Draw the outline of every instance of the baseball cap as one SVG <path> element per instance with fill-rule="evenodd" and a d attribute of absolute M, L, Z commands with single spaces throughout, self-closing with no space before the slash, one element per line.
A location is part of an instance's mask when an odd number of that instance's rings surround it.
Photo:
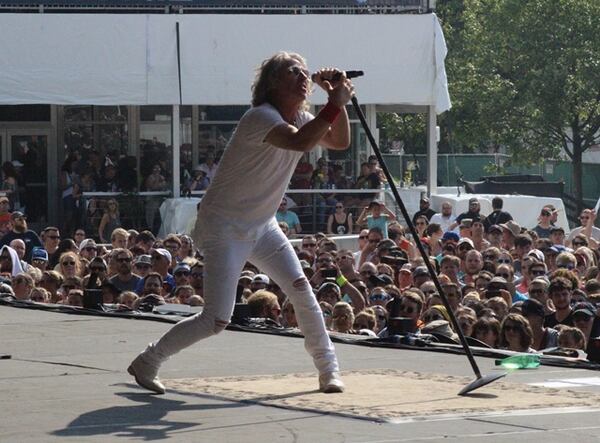
<path fill-rule="evenodd" d="M 422 198 L 421 196 L 420 202 L 427 203 L 431 202 L 430 201 L 428 197 L 424 196 Z"/>
<path fill-rule="evenodd" d="M 48 254 L 46 250 L 42 248 L 37 247 L 32 250 L 32 260 L 42 260 L 47 262 L 48 260 Z"/>
<path fill-rule="evenodd" d="M 324 282 L 318 289 L 317 293 L 319 293 L 328 290 L 333 290 L 337 292 L 338 293 L 340 293 L 340 290 L 337 284 L 332 282 Z"/>
<path fill-rule="evenodd" d="M 542 263 L 545 262 L 545 257 L 542 251 L 538 249 L 532 249 L 525 255 L 527 256 L 531 256 L 535 258 Z"/>
<path fill-rule="evenodd" d="M 448 231 L 443 234 L 442 239 L 444 241 L 452 240 L 456 242 L 458 242 L 460 238 L 458 234 L 452 231 Z"/>
<path fill-rule="evenodd" d="M 406 272 L 412 274 L 413 270 L 412 271 L 412 266 L 410 263 L 406 263 L 401 267 L 400 272 Z"/>
<path fill-rule="evenodd" d="M 79 250 L 81 251 L 89 247 L 97 248 L 97 245 L 94 239 L 88 238 L 86 239 L 84 239 L 80 244 Z"/>
<path fill-rule="evenodd" d="M 502 232 L 502 227 L 500 225 L 494 224 L 489 227 L 488 232 L 492 232 L 494 231 L 498 232 Z"/>
<path fill-rule="evenodd" d="M 162 248 L 158 248 L 153 250 L 155 252 L 168 260 L 168 262 L 171 262 L 172 261 L 172 257 L 170 252 L 166 249 Z"/>
<path fill-rule="evenodd" d="M 190 272 L 191 270 L 189 264 L 182 262 L 180 263 L 178 263 L 173 270 L 173 274 L 174 274 L 180 271 L 185 271 Z"/>
<path fill-rule="evenodd" d="M 141 254 L 143 255 L 139 255 L 136 259 L 134 265 L 144 264 L 149 265 L 151 265 L 151 256 L 146 254 Z"/>
<path fill-rule="evenodd" d="M 578 302 L 580 303 L 576 303 L 573 307 L 573 316 L 577 315 L 579 313 L 585 314 L 590 317 L 594 317 L 596 312 L 595 308 L 591 303 L 587 302 Z"/>
<path fill-rule="evenodd" d="M 467 244 L 471 246 L 471 248 L 474 248 L 474 244 L 472 240 L 469 238 L 462 238 L 458 241 L 458 245 L 456 246 L 460 246 L 466 243 Z"/>
<path fill-rule="evenodd" d="M 413 277 L 428 276 L 429 276 L 429 272 L 426 266 L 417 266 L 413 271 Z"/>
<path fill-rule="evenodd" d="M 11 220 L 15 220 L 21 218 L 27 219 L 25 218 L 27 218 L 25 214 L 19 211 L 15 211 L 11 213 L 10 218 Z"/>
<path fill-rule="evenodd" d="M 559 226 L 554 226 L 550 228 L 550 233 L 557 232 L 562 232 L 564 235 L 565 231 L 564 228 L 563 228 Z"/>
<path fill-rule="evenodd" d="M 376 249 L 379 250 L 390 249 L 396 247 L 396 245 L 394 241 L 389 239 L 384 239 L 379 242 Z"/>
<path fill-rule="evenodd" d="M 378 206 L 382 205 L 382 204 L 381 200 L 375 199 L 370 202 L 368 207 L 370 208 L 375 205 L 379 205 Z"/>
<path fill-rule="evenodd" d="M 474 198 L 470 198 L 468 202 L 470 203 L 468 204 L 479 203 L 479 200 L 477 198 L 473 197 Z"/>
<path fill-rule="evenodd" d="M 252 282 L 254 283 L 258 283 L 268 285 L 270 284 L 270 280 L 268 276 L 264 274 L 256 274 L 253 278 Z"/>

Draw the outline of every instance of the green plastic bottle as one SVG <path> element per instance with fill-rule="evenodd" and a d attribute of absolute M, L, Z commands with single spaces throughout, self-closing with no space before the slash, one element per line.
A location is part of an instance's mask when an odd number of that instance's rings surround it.
<path fill-rule="evenodd" d="M 536 368 L 540 366 L 540 356 L 537 354 L 520 354 L 508 357 L 501 360 L 496 360 L 496 365 L 499 365 L 507 369 L 527 369 Z"/>

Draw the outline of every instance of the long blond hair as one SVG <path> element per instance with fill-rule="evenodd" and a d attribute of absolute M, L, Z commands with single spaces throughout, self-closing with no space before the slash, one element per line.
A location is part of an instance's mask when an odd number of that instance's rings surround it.
<path fill-rule="evenodd" d="M 306 67 L 306 60 L 299 54 L 290 52 L 280 51 L 262 62 L 255 72 L 255 78 L 251 88 L 252 92 L 252 106 L 258 106 L 268 102 L 271 103 L 273 98 L 272 93 L 278 83 L 282 68 L 288 65 L 290 60 L 294 60 Z"/>

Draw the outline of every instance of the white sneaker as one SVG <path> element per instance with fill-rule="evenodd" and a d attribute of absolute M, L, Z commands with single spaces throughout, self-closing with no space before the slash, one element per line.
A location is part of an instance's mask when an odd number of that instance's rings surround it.
<path fill-rule="evenodd" d="M 319 375 L 319 388 L 321 392 L 326 393 L 339 393 L 344 392 L 345 386 L 342 380 L 341 380 L 339 372 L 328 372 Z"/>
<path fill-rule="evenodd" d="M 158 367 L 150 364 L 144 358 L 143 353 L 135 358 L 127 369 L 127 372 L 134 377 L 138 385 L 146 389 L 154 392 L 158 394 L 165 394 L 165 388 L 158 377 Z"/>

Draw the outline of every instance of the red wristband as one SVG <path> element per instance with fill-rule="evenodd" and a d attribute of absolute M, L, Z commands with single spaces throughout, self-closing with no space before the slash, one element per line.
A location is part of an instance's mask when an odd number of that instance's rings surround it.
<path fill-rule="evenodd" d="M 318 114 L 318 117 L 322 118 L 330 124 L 333 124 L 336 119 L 340 113 L 342 109 L 329 102 L 324 106 Z"/>

